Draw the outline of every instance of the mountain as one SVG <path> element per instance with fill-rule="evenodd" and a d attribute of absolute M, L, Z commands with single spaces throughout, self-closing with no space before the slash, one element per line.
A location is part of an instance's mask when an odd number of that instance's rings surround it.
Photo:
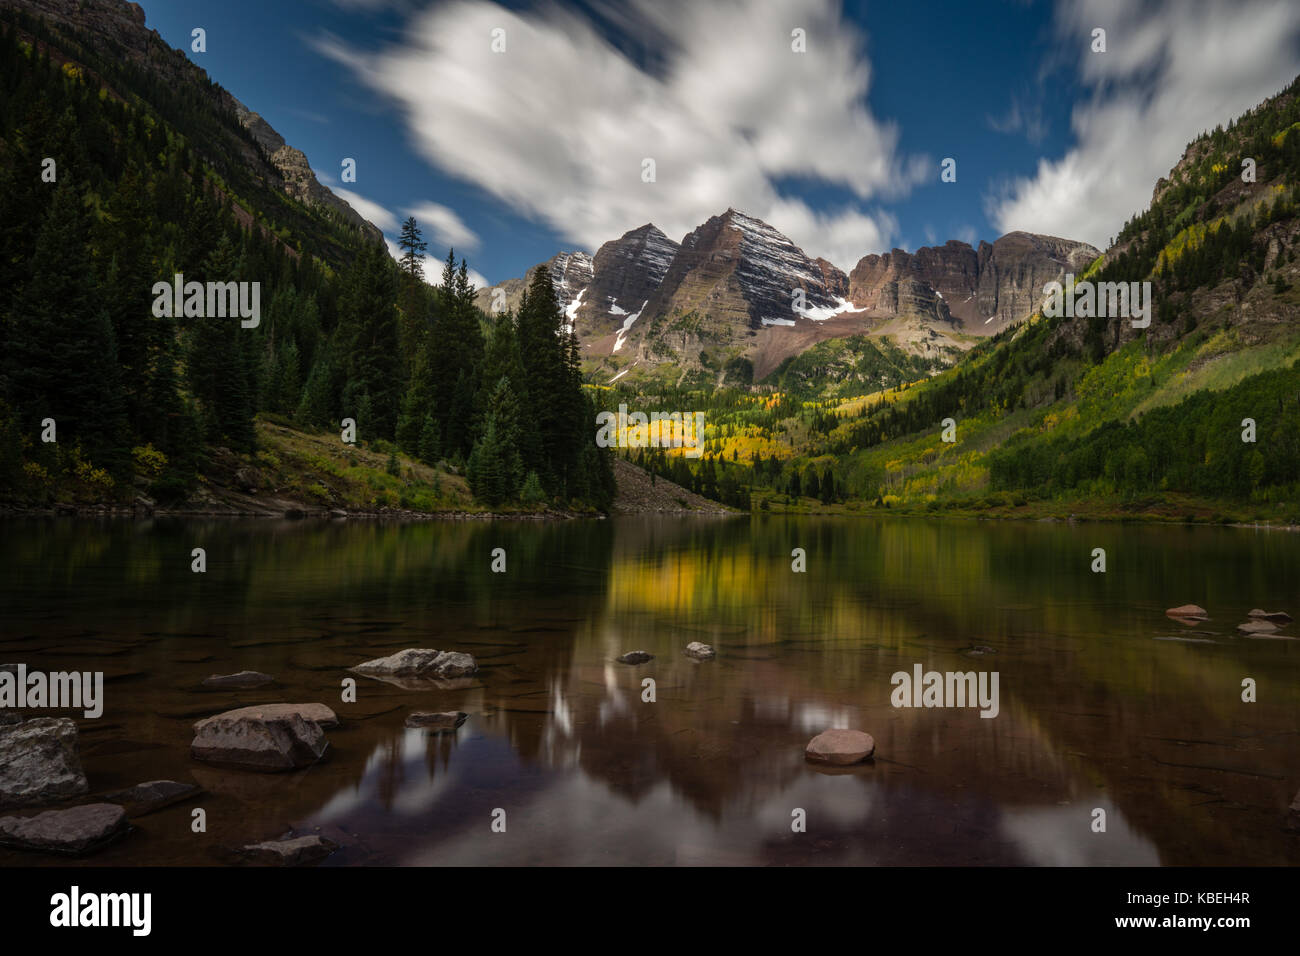
<path fill-rule="evenodd" d="M 1015 233 L 974 250 L 958 242 L 911 254 L 866 257 L 850 275 L 849 299 L 873 313 L 907 316 L 932 329 L 945 318 L 964 329 L 987 324 L 991 330 L 949 368 L 930 375 L 898 351 L 879 347 L 880 336 L 857 335 L 818 344 L 781 365 L 768 380 L 775 392 L 658 381 L 639 383 L 645 405 L 703 409 L 707 418 L 704 458 L 691 471 L 674 459 L 643 455 L 641 463 L 689 488 L 711 482 L 730 491 L 722 500 L 771 511 L 831 510 L 1153 519 L 1300 526 L 1300 186 L 1300 84 L 1300 79 L 1240 118 L 1199 137 L 1154 189 L 1149 207 L 1133 216 L 1102 256 L 1069 241 Z M 1074 272 L 1080 291 L 1124 284 L 1143 300 L 1140 308 L 1043 315 L 1034 307 L 1041 285 L 1065 268 Z"/>
<path fill-rule="evenodd" d="M 1028 317 L 1036 308 L 1043 284 L 1087 267 L 1100 253 L 1088 244 L 1017 231 L 976 249 L 955 239 L 942 246 L 864 256 L 848 275 L 826 260 L 809 258 L 792 240 L 761 220 L 730 208 L 687 235 L 678 246 L 650 223 L 604 245 L 590 261 L 580 253 L 559 254 L 548 263 L 561 303 L 573 313 L 589 375 L 603 381 L 631 370 L 666 366 L 720 381 L 760 380 L 819 341 L 864 334 L 880 337 L 921 361 L 915 368 L 944 367 L 977 341 Z M 513 308 L 536 266 L 521 279 L 479 291 L 479 305 L 488 309 L 496 289 L 504 293 L 504 306 Z"/>
<path fill-rule="evenodd" d="M 281 178 L 281 187 L 286 194 L 311 206 L 327 208 L 338 212 L 344 220 L 360 229 L 367 238 L 375 242 L 383 242 L 382 231 L 356 212 L 348 203 L 318 181 L 303 152 L 287 144 L 281 135 L 262 117 L 231 96 L 230 103 L 240 121 L 249 131 Z"/>
<path fill-rule="evenodd" d="M 890 254 L 865 256 L 850 273 L 848 297 L 873 317 L 878 314 L 904 318 L 913 317 L 978 336 L 993 335 L 1032 313 L 1041 301 L 1043 285 L 1069 272 L 1081 273 L 1101 253 L 1089 244 L 1015 231 L 991 243 L 981 242 L 977 251 L 965 242 L 951 240 L 941 247 L 923 247 L 912 254 L 896 249 Z"/>
<path fill-rule="evenodd" d="M 216 83 L 181 50 L 170 48 L 157 32 L 147 27 L 145 13 L 139 4 L 116 0 L 0 0 L 0 9 L 6 8 L 31 17 L 31 29 L 41 34 L 52 28 L 59 33 L 47 47 L 55 59 L 88 71 L 122 99 L 137 76 L 156 89 L 168 88 L 177 103 L 155 102 L 167 118 L 176 122 L 229 178 L 230 163 L 237 163 L 245 178 L 251 178 L 338 219 L 340 223 L 360 233 L 367 240 L 382 244 L 382 232 L 317 180 L 304 154 L 291 146 L 265 120 Z M 184 94 L 200 94 L 207 102 L 208 111 L 222 120 L 199 127 L 197 112 L 183 103 Z M 118 84 L 101 63 L 110 57 L 125 82 Z"/>
<path fill-rule="evenodd" d="M 600 246 L 593 260 L 593 280 L 576 315 L 578 336 L 585 340 L 595 340 L 612 333 L 616 335 L 629 331 L 663 281 L 680 247 L 652 224 L 646 224 Z"/>

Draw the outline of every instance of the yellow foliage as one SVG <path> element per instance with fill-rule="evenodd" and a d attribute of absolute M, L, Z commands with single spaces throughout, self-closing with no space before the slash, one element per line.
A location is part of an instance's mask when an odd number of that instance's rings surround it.
<path fill-rule="evenodd" d="M 25 462 L 22 467 L 24 476 L 28 482 L 40 485 L 47 488 L 50 484 L 50 476 L 44 467 L 38 463 L 34 462 Z"/>
<path fill-rule="evenodd" d="M 147 477 L 155 479 L 160 476 L 167 466 L 168 460 L 165 454 L 149 444 L 143 447 L 139 446 L 132 448 L 132 455 L 137 473 Z"/>
<path fill-rule="evenodd" d="M 112 477 L 103 469 L 96 467 L 91 463 L 79 459 L 75 462 L 74 471 L 77 479 L 88 485 L 97 485 L 106 490 L 112 488 L 114 484 Z"/>

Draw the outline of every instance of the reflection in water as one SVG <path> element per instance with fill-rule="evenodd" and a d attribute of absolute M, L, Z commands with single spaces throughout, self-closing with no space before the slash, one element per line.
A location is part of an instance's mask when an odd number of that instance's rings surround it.
<path fill-rule="evenodd" d="M 1266 641 L 1236 635 L 1250 607 L 1295 609 L 1300 538 L 1240 530 L 860 519 L 668 519 L 548 523 L 178 522 L 11 521 L 0 527 L 3 602 L 0 662 L 105 671 L 105 716 L 77 722 L 93 790 L 106 791 L 157 778 L 193 780 L 207 790 L 208 835 L 191 835 L 187 804 L 139 820 L 140 831 L 89 860 L 94 864 L 214 863 L 213 849 L 316 828 L 344 847 L 325 864 L 993 864 L 997 865 L 1292 864 L 1300 860 L 1300 838 L 1281 829 L 1286 806 L 1300 783 L 1300 655 L 1295 624 Z M 339 711 L 330 760 L 297 774 L 266 776 L 209 768 L 188 758 L 190 722 L 228 707 L 279 700 L 321 700 Z M 998 670 L 1002 711 L 990 721 L 973 709 L 892 709 L 890 674 L 918 665 L 938 671 Z M 441 686 L 361 679 L 357 704 L 338 701 L 346 667 L 411 645 L 469 651 L 482 666 L 475 678 Z M 825 772 L 803 762 L 806 740 L 828 727 L 860 727 L 877 738 L 877 760 L 864 767 Z M 271 672 L 279 684 L 252 691 L 202 692 L 203 677 L 244 669 Z M 404 729 L 405 714 L 415 710 L 465 710 L 471 718 L 452 734 Z M 1163 608 L 1190 601 L 1208 608 L 1212 619 L 1192 628 L 1164 617 Z M 699 663 L 681 652 L 692 639 L 715 645 L 718 659 Z M 208 573 L 189 572 L 190 548 L 207 548 Z M 506 548 L 509 573 L 490 573 L 490 551 Z M 632 667 L 615 658 L 640 648 L 656 658 Z M 1094 547 L 1106 548 L 1109 572 L 1089 571 Z M 1259 703 L 1241 702 L 1242 678 L 1258 682 Z M 806 549 L 808 572 L 792 573 L 790 550 Z M 1106 833 L 1092 832 L 1093 808 L 1106 810 Z M 807 815 L 806 833 L 791 831 L 796 809 Z M 506 832 L 491 830 L 496 810 L 505 810 Z"/>

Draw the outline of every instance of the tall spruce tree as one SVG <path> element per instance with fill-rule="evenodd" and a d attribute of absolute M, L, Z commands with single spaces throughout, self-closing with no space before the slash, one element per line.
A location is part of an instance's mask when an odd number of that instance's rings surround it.
<path fill-rule="evenodd" d="M 347 378 L 345 412 L 359 413 L 361 396 L 369 396 L 370 421 L 365 423 L 365 438 L 393 439 L 405 386 L 403 381 L 391 260 L 383 247 L 376 244 L 367 247 L 359 254 L 346 279 L 339 306 L 338 346 Z"/>
<path fill-rule="evenodd" d="M 30 277 L 16 297 L 7 341 L 8 396 L 24 432 L 35 440 L 43 418 L 55 419 L 58 442 L 65 446 L 78 441 L 91 459 L 120 476 L 129 463 L 126 426 L 111 322 L 100 300 L 100 290 L 87 266 L 87 221 L 80 193 L 67 178 L 58 185 L 37 236 Z"/>

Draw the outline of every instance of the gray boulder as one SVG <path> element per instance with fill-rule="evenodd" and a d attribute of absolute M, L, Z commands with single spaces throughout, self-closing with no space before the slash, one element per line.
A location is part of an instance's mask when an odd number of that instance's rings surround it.
<path fill-rule="evenodd" d="M 623 663 L 635 665 L 645 663 L 653 659 L 654 656 L 642 650 L 638 650 L 625 653 L 617 659 Z"/>
<path fill-rule="evenodd" d="M 716 651 L 712 646 L 701 642 L 693 641 L 688 644 L 685 649 L 686 655 L 699 660 L 710 660 L 716 657 Z"/>
<path fill-rule="evenodd" d="M 805 755 L 809 761 L 840 766 L 858 763 L 872 756 L 874 752 L 875 743 L 873 737 L 865 732 L 843 729 L 830 729 L 816 736 L 807 745 Z"/>
<path fill-rule="evenodd" d="M 143 816 L 186 799 L 196 796 L 202 792 L 200 788 L 192 784 L 163 780 L 143 783 L 128 789 L 103 794 L 101 798 L 104 802 L 116 804 L 123 806 L 129 818 Z"/>
<path fill-rule="evenodd" d="M 268 713 L 254 707 L 241 709 L 246 713 L 230 712 L 199 721 L 194 726 L 195 735 L 191 745 L 191 755 L 195 759 L 221 767 L 262 772 L 283 772 L 309 766 L 319 761 L 328 752 L 328 742 L 320 726 L 314 721 L 305 719 L 295 711 Z"/>
<path fill-rule="evenodd" d="M 232 718 L 251 716 L 274 718 L 295 714 L 318 725 L 322 729 L 334 729 L 339 723 L 336 713 L 329 707 L 321 703 L 274 703 L 248 706 L 227 711 L 214 716 Z"/>
<path fill-rule="evenodd" d="M 448 679 L 463 677 L 476 673 L 478 668 L 474 658 L 469 654 L 431 649 L 408 648 L 390 656 L 367 661 L 352 668 L 355 672 L 374 677 L 399 677 Z"/>
<path fill-rule="evenodd" d="M 90 789 L 78 755 L 78 731 L 72 719 L 42 717 L 0 727 L 0 806 L 32 806 L 56 802 L 86 793 Z"/>
<path fill-rule="evenodd" d="M 60 810 L 47 811 L 31 817 L 0 817 L 0 844 L 24 850 L 79 855 L 97 849 L 127 832 L 129 826 L 124 809 L 113 804 L 97 803 Z"/>
<path fill-rule="evenodd" d="M 257 864 L 276 866 L 291 866 L 306 865 L 318 862 L 328 856 L 338 848 L 337 844 L 318 835 L 309 835 L 274 841 L 267 841 L 242 847 L 238 854 L 250 862 Z"/>

